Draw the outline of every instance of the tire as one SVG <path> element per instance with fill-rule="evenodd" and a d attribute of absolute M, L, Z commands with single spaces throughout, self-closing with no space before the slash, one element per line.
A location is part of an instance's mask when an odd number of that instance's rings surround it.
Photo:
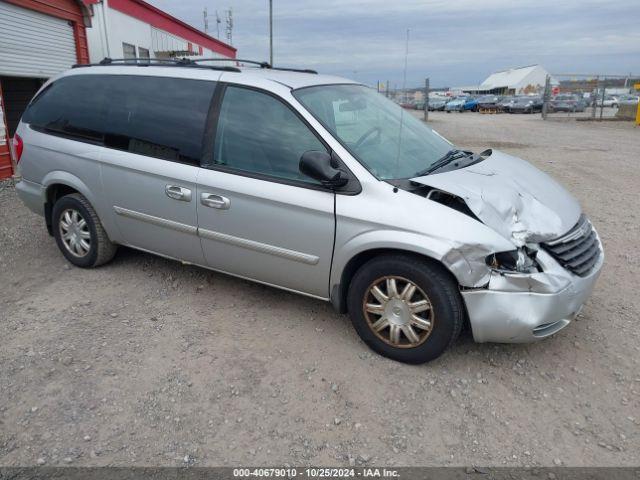
<path fill-rule="evenodd" d="M 348 309 L 354 328 L 365 343 L 376 352 L 391 359 L 410 364 L 420 364 L 433 360 L 441 355 L 457 338 L 461 330 L 464 318 L 464 308 L 457 284 L 446 270 L 437 263 L 409 255 L 399 254 L 379 256 L 371 260 L 358 269 L 350 283 L 347 300 Z M 405 331 L 407 325 L 398 326 L 399 322 L 406 322 L 413 312 L 417 312 L 422 308 L 418 315 L 421 321 L 417 323 L 409 322 L 415 340 L 411 341 Z M 411 282 L 415 288 L 406 302 L 397 297 L 406 292 L 407 282 Z M 373 286 L 379 286 L 379 292 L 389 300 L 385 303 L 373 292 Z M 396 283 L 397 296 L 389 286 L 391 279 Z M 392 328 L 398 333 L 396 338 L 392 339 Z M 380 327 L 376 333 L 373 327 L 377 322 Z M 423 298 L 427 300 L 428 309 L 424 305 Z M 395 318 L 390 322 L 386 316 Z M 376 309 L 381 313 L 370 313 Z"/>
<path fill-rule="evenodd" d="M 67 260 L 75 266 L 86 268 L 96 267 L 110 261 L 116 253 L 117 246 L 110 241 L 94 209 L 85 197 L 80 194 L 76 193 L 61 197 L 53 206 L 52 217 L 52 228 L 57 245 Z M 71 239 L 63 239 L 64 233 L 72 235 Z"/>

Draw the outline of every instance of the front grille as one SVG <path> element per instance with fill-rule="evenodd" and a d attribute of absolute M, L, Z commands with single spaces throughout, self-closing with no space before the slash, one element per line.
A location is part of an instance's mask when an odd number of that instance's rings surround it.
<path fill-rule="evenodd" d="M 593 227 L 585 215 L 581 215 L 577 225 L 566 234 L 558 238 L 542 244 L 541 246 L 555 259 L 565 268 L 579 276 L 585 276 L 589 274 L 600 258 L 601 252 L 599 241 L 595 231 Z"/>

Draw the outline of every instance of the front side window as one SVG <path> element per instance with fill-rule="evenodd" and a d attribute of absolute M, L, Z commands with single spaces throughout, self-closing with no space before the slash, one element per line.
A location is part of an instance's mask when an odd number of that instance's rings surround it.
<path fill-rule="evenodd" d="M 299 168 L 300 157 L 308 150 L 327 150 L 320 141 L 291 109 L 281 101 L 268 94 L 246 88 L 230 86 L 226 88 L 220 112 L 215 140 L 213 164 L 236 170 L 288 180 L 316 183 L 316 181 L 300 173 Z"/>
<path fill-rule="evenodd" d="M 355 157 L 379 179 L 385 180 L 415 177 L 428 168 L 454 148 L 452 144 L 431 129 L 411 114 L 373 90 L 361 85 L 324 85 L 298 89 L 292 93 Z"/>

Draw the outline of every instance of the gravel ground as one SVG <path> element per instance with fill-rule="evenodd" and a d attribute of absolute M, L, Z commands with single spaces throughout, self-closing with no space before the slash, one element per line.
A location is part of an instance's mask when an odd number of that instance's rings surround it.
<path fill-rule="evenodd" d="M 630 124 L 544 121 L 537 116 L 528 116 L 431 113 L 432 126 L 461 146 L 480 151 L 490 146 L 525 158 L 556 177 L 578 197 L 604 240 L 607 258 L 601 280 L 579 318 L 556 336 L 533 345 L 476 345 L 466 332 L 448 353 L 431 364 L 412 367 L 373 355 L 355 334 L 347 317 L 335 314 L 327 304 L 123 248 L 111 264 L 91 271 L 69 267 L 46 232 L 43 221 L 23 207 L 10 184 L 0 188 L 0 465 L 365 465 L 458 465 L 603 466 L 638 465 L 640 446 L 640 358 L 638 281 L 640 226 L 635 208 L 638 199 L 640 130 Z"/>

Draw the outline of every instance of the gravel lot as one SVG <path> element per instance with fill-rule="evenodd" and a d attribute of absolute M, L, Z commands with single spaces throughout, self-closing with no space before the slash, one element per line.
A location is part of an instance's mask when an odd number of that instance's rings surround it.
<path fill-rule="evenodd" d="M 364 465 L 458 465 L 605 466 L 638 465 L 640 446 L 640 361 L 639 314 L 640 223 L 636 209 L 640 179 L 640 128 L 617 122 L 542 121 L 538 115 L 437 114 L 430 114 L 432 127 L 461 146 L 480 151 L 490 146 L 525 158 L 561 181 L 579 200 L 600 232 L 608 258 L 595 292 L 576 322 L 554 337 L 533 345 L 475 345 L 467 332 L 443 358 L 423 366 L 406 366 L 375 355 L 358 339 L 347 317 L 335 314 L 327 304 L 123 248 L 111 264 L 91 271 L 69 267 L 46 232 L 43 220 L 25 209 L 8 183 L 0 187 L 0 465 Z"/>

